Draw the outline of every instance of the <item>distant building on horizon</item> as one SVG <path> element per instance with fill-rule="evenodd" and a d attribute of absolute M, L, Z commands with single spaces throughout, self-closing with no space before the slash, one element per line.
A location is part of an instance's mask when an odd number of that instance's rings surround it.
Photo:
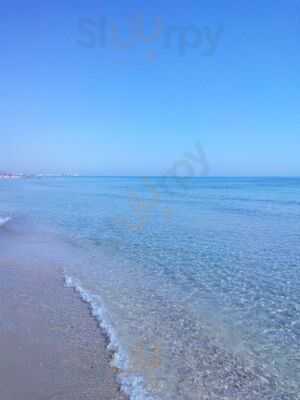
<path fill-rule="evenodd" d="M 13 173 L 9 172 L 6 172 L 0 171 L 0 179 L 18 179 L 23 177 L 26 175 Z"/>

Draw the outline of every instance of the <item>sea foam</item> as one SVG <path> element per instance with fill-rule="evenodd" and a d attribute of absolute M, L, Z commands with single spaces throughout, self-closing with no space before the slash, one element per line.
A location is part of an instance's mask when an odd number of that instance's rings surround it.
<path fill-rule="evenodd" d="M 133 375 L 128 373 L 128 368 L 129 362 L 127 353 L 121 345 L 117 337 L 115 330 L 107 312 L 99 295 L 94 295 L 85 290 L 82 286 L 79 280 L 66 275 L 65 278 L 65 287 L 72 288 L 78 293 L 83 301 L 89 305 L 91 314 L 97 321 L 100 327 L 108 337 L 109 342 L 107 348 L 113 355 L 111 365 L 118 369 L 118 380 L 122 391 L 132 400 L 161 400 L 157 397 L 150 396 L 145 389 L 144 379 L 140 376 Z"/>
<path fill-rule="evenodd" d="M 11 219 L 10 217 L 0 217 L 0 227 L 1 227 L 7 224 Z"/>

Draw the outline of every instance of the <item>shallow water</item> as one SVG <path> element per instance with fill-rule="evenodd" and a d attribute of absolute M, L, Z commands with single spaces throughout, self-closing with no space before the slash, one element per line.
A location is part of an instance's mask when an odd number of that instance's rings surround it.
<path fill-rule="evenodd" d="M 49 254 L 57 253 L 64 268 L 68 285 L 75 286 L 85 300 L 92 304 L 94 314 L 110 336 L 112 349 L 115 353 L 114 363 L 120 370 L 119 377 L 124 389 L 135 399 L 151 398 L 164 400 L 181 399 L 299 399 L 300 385 L 300 179 L 266 178 L 201 178 L 197 179 L 149 178 L 45 178 L 22 181 L 0 182 L 0 221 L 7 222 L 0 227 L 2 231 L 12 229 L 39 232 L 38 236 L 49 244 Z M 58 250 L 63 243 L 64 251 Z"/>

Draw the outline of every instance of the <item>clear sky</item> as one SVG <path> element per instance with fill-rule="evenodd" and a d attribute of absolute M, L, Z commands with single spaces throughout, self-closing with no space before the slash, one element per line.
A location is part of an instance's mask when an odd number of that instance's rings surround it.
<path fill-rule="evenodd" d="M 170 169 L 177 161 L 186 158 L 185 153 L 196 153 L 195 144 L 199 143 L 205 153 L 210 175 L 300 175 L 300 100 L 300 0 L 206 0 L 154 0 L 150 2 L 133 0 L 111 1 L 80 0 L 66 1 L 2 0 L 0 14 L 0 48 L 1 52 L 0 99 L 0 144 L 1 148 L 0 169 L 29 172 L 76 172 L 84 174 L 115 175 L 159 175 Z"/>

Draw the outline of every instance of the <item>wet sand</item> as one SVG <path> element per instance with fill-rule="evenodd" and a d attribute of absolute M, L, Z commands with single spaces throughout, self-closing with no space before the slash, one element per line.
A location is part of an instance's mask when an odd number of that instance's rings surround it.
<path fill-rule="evenodd" d="M 64 287 L 62 271 L 58 266 L 38 266 L 33 257 L 32 262 L 15 256 L 18 252 L 18 248 L 15 249 L 16 254 L 6 252 L 2 243 L 0 251 L 0 400 L 122 400 L 126 399 L 119 391 L 115 373 L 110 365 L 110 356 L 106 348 L 106 339 L 89 313 L 88 306 L 82 302 L 73 290 Z"/>

